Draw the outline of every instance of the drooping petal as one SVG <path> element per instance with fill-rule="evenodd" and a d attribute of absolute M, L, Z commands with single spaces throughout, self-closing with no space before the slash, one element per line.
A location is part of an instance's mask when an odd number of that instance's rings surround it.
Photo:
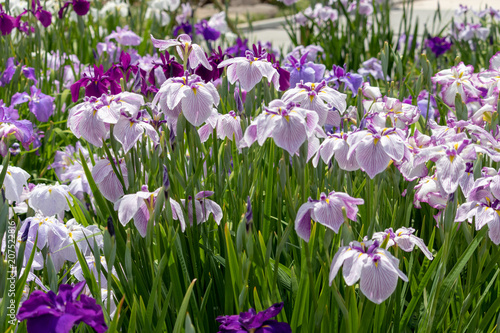
<path fill-rule="evenodd" d="M 309 241 L 311 230 L 311 212 L 314 207 L 314 203 L 306 202 L 299 209 L 296 216 L 295 223 L 295 229 L 298 236 L 307 242 Z"/>
<path fill-rule="evenodd" d="M 398 277 L 397 273 L 387 259 L 383 259 L 382 255 L 378 261 L 368 259 L 362 269 L 361 276 L 360 287 L 361 291 L 368 299 L 377 304 L 381 303 L 389 297 L 395 290 L 397 285 Z"/>

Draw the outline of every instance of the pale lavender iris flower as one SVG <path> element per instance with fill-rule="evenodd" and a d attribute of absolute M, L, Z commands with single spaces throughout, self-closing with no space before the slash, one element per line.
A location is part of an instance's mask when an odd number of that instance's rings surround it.
<path fill-rule="evenodd" d="M 183 61 L 187 56 L 188 64 L 191 69 L 195 69 L 201 64 L 209 70 L 212 70 L 212 67 L 208 61 L 206 54 L 200 46 L 196 44 L 192 43 L 191 36 L 184 34 L 182 34 L 177 37 L 177 39 L 161 40 L 155 39 L 151 34 L 151 39 L 153 43 L 154 47 L 158 48 L 161 52 L 173 46 L 176 46 L 177 52 Z"/>
<path fill-rule="evenodd" d="M 429 260 L 433 260 L 433 255 L 429 250 L 422 239 L 412 234 L 416 231 L 413 228 L 401 227 L 394 232 L 392 228 L 387 229 L 383 232 L 377 232 L 373 234 L 372 239 L 378 241 L 381 245 L 388 236 L 387 248 L 394 246 L 401 248 L 404 252 L 412 252 L 416 245 L 424 254 Z"/>
<path fill-rule="evenodd" d="M 350 158 L 347 158 L 350 146 L 347 142 L 349 137 L 350 133 L 345 133 L 342 132 L 338 133 L 329 134 L 321 144 L 318 149 L 316 154 L 312 161 L 313 166 L 317 168 L 320 158 L 322 159 L 324 163 L 328 165 L 329 164 L 333 156 L 337 162 L 339 166 L 342 170 L 351 171 L 357 170 L 360 168 L 354 154 L 352 154 Z"/>
<path fill-rule="evenodd" d="M 197 224 L 205 223 L 209 218 L 211 214 L 218 225 L 219 225 L 223 217 L 223 213 L 221 207 L 214 201 L 206 198 L 211 196 L 215 193 L 211 191 L 201 191 L 195 195 L 194 199 L 195 203 L 196 218 Z M 191 226 L 193 225 L 194 221 L 193 209 L 191 200 L 193 199 L 189 195 L 187 203 L 186 203 L 185 199 L 181 199 L 181 203 L 183 206 L 187 206 L 188 215 Z M 178 219 L 179 210 L 172 210 L 174 220 L 175 219 Z"/>
<path fill-rule="evenodd" d="M 488 235 L 494 244 L 499 245 L 500 241 L 500 177 L 495 169 L 489 168 L 483 168 L 483 176 L 475 181 L 467 196 L 467 201 L 459 206 L 456 213 L 455 222 L 461 222 L 467 220 L 471 224 L 475 216 L 475 229 L 479 230 L 488 224 Z"/>
<path fill-rule="evenodd" d="M 407 276 L 398 268 L 399 260 L 386 250 L 380 247 L 377 241 L 360 242 L 354 241 L 347 246 L 341 247 L 334 257 L 332 261 L 329 278 L 330 286 L 336 277 L 341 266 L 343 266 L 343 277 L 347 285 L 351 286 L 360 281 L 359 286 L 361 291 L 368 299 L 377 304 L 381 303 L 389 297 L 395 291 L 399 276 L 403 281 L 408 282 Z"/>
<path fill-rule="evenodd" d="M 300 83 L 296 85 L 296 87 L 289 90 L 284 94 L 282 99 L 287 103 L 290 102 L 300 103 L 301 108 L 314 111 L 319 115 L 318 124 L 321 126 L 326 125 L 340 126 L 340 113 L 343 113 L 346 109 L 346 101 L 347 95 L 339 92 L 334 89 L 327 86 L 326 81 L 323 81 L 318 84 L 314 83 Z"/>
<path fill-rule="evenodd" d="M 297 107 L 295 103 L 286 103 L 281 100 L 275 100 L 270 102 L 269 106 L 264 108 L 264 112 L 255 118 L 246 130 L 241 147 L 248 147 L 256 141 L 262 146 L 268 137 L 272 137 L 276 145 L 292 154 L 297 153 L 302 144 L 313 135 L 318 125 L 318 116 L 316 112 Z"/>
<path fill-rule="evenodd" d="M 69 194 L 69 187 L 65 185 L 60 185 L 57 183 L 53 185 L 38 184 L 31 193 L 29 199 L 29 206 L 47 216 L 52 216 L 56 214 L 63 217 L 64 211 L 70 211 L 69 206 L 73 201 Z"/>
<path fill-rule="evenodd" d="M 154 98 L 152 104 L 154 108 L 158 103 L 162 111 L 168 116 L 176 119 L 181 111 L 188 122 L 195 126 L 199 126 L 209 118 L 212 112 L 213 107 L 218 105 L 220 97 L 215 87 L 211 82 L 205 83 L 199 76 L 195 75 L 187 76 L 181 77 L 170 78 L 163 83 L 160 89 Z"/>
<path fill-rule="evenodd" d="M 156 197 L 162 188 L 158 188 L 153 192 L 149 192 L 147 187 L 145 184 L 138 193 L 125 195 L 114 204 L 114 209 L 118 211 L 119 220 L 124 226 L 129 223 L 131 219 L 134 219 L 134 224 L 142 237 L 146 237 L 148 223 L 150 218 L 150 212 L 153 212 L 155 207 Z M 186 226 L 181 206 L 174 199 L 169 199 L 174 219 L 179 220 L 181 226 L 181 230 L 184 231 Z"/>
<path fill-rule="evenodd" d="M 141 110 L 132 115 L 122 111 L 120 118 L 114 128 L 113 134 L 117 141 L 121 143 L 125 153 L 127 152 L 145 135 L 150 138 L 155 146 L 159 144 L 159 135 L 150 123 L 151 120 L 147 111 Z"/>
<path fill-rule="evenodd" d="M 468 97 L 479 97 L 480 92 L 474 85 L 471 79 L 473 74 L 474 69 L 472 65 L 467 66 L 462 62 L 455 66 L 451 67 L 450 69 L 446 69 L 439 72 L 432 77 L 432 82 L 442 85 L 442 89 L 440 93 L 445 103 L 451 106 L 455 106 L 455 98 L 457 93 L 461 95 L 462 99 L 465 103 L 468 99 Z"/>
<path fill-rule="evenodd" d="M 348 139 L 348 143 L 350 147 L 347 157 L 348 159 L 355 154 L 358 164 L 368 175 L 372 180 L 378 174 L 384 171 L 392 161 L 401 162 L 404 156 L 406 147 L 403 139 L 405 135 L 400 129 L 394 128 L 388 128 L 378 129 L 369 124 L 367 130 L 359 131 L 351 134 Z"/>
<path fill-rule="evenodd" d="M 19 202 L 25 186 L 27 187 L 27 181 L 31 176 L 24 170 L 18 167 L 12 166 L 8 166 L 6 174 L 3 183 L 1 187 L 5 189 L 5 198 L 12 201 Z M 3 169 L 3 165 L 0 165 L 0 174 Z"/>
<path fill-rule="evenodd" d="M 258 83 L 265 77 L 274 84 L 275 89 L 279 89 L 279 76 L 278 71 L 274 68 L 272 63 L 268 61 L 267 52 L 261 50 L 260 54 L 256 53 L 257 49 L 255 47 L 254 51 L 247 50 L 245 53 L 245 57 L 236 57 L 222 61 L 218 66 L 218 68 L 222 68 L 228 66 L 227 71 L 228 81 L 233 84 L 238 80 L 241 88 L 246 91 L 252 90 L 255 86 Z"/>
<path fill-rule="evenodd" d="M 308 242 L 311 234 L 311 219 L 338 233 L 340 227 L 344 221 L 343 209 L 345 209 L 347 218 L 356 222 L 358 210 L 357 205 L 361 205 L 364 204 L 364 200 L 359 198 L 353 198 L 345 193 L 332 191 L 327 196 L 325 193 L 321 193 L 320 200 L 313 200 L 309 197 L 309 201 L 303 204 L 298 210 L 295 221 L 295 229 L 298 236 Z"/>
<path fill-rule="evenodd" d="M 111 163 L 107 158 L 96 161 L 92 169 L 92 176 L 99 189 L 101 193 L 104 197 L 112 202 L 116 202 L 120 197 L 124 195 L 124 189 L 118 177 L 114 172 Z M 125 187 L 128 188 L 128 171 L 125 164 L 124 159 L 120 159 L 119 163 L 115 163 L 116 168 L 121 170 Z"/>
<path fill-rule="evenodd" d="M 207 119 L 206 124 L 201 127 L 198 131 L 200 138 L 201 142 L 205 142 L 212 134 L 214 129 L 216 128 L 217 138 L 223 140 L 227 137 L 231 142 L 234 136 L 237 147 L 239 147 L 239 143 L 243 136 L 241 124 L 240 116 L 237 116 L 235 112 L 231 111 L 227 114 L 219 114 L 216 109 L 213 109 L 212 115 Z"/>
<path fill-rule="evenodd" d="M 140 37 L 132 31 L 131 30 L 130 31 L 128 26 L 124 26 L 123 28 L 117 27 L 116 26 L 116 31 L 112 31 L 112 33 L 105 38 L 105 41 L 108 42 L 112 39 L 115 39 L 119 44 L 127 46 L 136 46 L 140 44 L 141 42 L 141 37 Z"/>

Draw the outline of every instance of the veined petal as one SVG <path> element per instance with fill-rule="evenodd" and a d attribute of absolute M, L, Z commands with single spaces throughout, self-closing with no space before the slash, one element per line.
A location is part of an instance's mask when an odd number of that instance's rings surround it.
<path fill-rule="evenodd" d="M 272 136 L 277 146 L 286 150 L 292 155 L 296 153 L 299 149 L 302 144 L 307 140 L 307 135 L 306 130 L 305 121 L 297 117 L 289 117 L 289 121 L 285 117 L 281 117 L 281 119 L 277 120 Z"/>
<path fill-rule="evenodd" d="M 209 91 L 203 88 L 194 88 L 186 91 L 185 96 L 182 101 L 182 107 L 183 113 L 187 121 L 193 125 L 198 126 L 205 122 L 211 114 L 213 105 L 213 100 L 212 96 Z"/>
<path fill-rule="evenodd" d="M 259 68 L 252 63 L 248 62 L 243 62 L 236 65 L 236 75 L 239 80 L 241 88 L 246 91 L 249 91 L 255 87 L 255 85 L 261 81 L 263 76 Z"/>
<path fill-rule="evenodd" d="M 372 179 L 378 174 L 384 171 L 388 166 L 391 160 L 391 159 L 385 152 L 383 148 L 380 144 L 375 144 L 374 139 L 368 138 L 360 142 L 356 149 L 356 159 L 359 165 L 369 176 Z"/>
<path fill-rule="evenodd" d="M 381 303 L 389 297 L 396 289 L 398 279 L 398 275 L 391 264 L 388 262 L 389 260 L 383 256 L 379 256 L 380 260 L 376 262 L 372 259 L 368 259 L 362 269 L 361 275 L 360 288 L 362 292 L 368 299 L 377 304 Z"/>
<path fill-rule="evenodd" d="M 466 169 L 466 165 L 464 160 L 458 155 L 454 156 L 447 156 L 445 155 L 436 162 L 436 172 L 439 181 L 444 191 L 449 194 L 453 193 L 457 190 L 459 183 L 459 178 L 462 176 Z"/>

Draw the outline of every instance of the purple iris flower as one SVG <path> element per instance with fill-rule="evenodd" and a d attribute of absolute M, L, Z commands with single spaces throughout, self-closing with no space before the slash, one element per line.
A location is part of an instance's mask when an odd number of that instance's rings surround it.
<path fill-rule="evenodd" d="M 363 77 L 362 75 L 349 72 L 346 71 L 345 64 L 344 67 L 333 65 L 332 70 L 329 75 L 326 79 L 327 82 L 333 82 L 335 88 L 339 90 L 340 83 L 344 83 L 346 87 L 348 87 L 352 92 L 355 97 L 357 94 L 359 89 L 363 83 Z"/>
<path fill-rule="evenodd" d="M 5 12 L 1 4 L 0 5 L 0 31 L 3 35 L 7 35 L 11 33 L 12 31 L 16 26 L 16 19 Z"/>
<path fill-rule="evenodd" d="M 279 90 L 281 91 L 285 91 L 289 89 L 291 85 L 290 81 L 290 77 L 291 75 L 289 71 L 284 68 L 280 67 L 280 62 L 276 59 L 276 55 L 273 53 L 268 53 L 268 58 L 267 60 L 273 64 L 271 65 L 275 68 L 279 75 Z"/>
<path fill-rule="evenodd" d="M 252 308 L 247 312 L 243 312 L 238 315 L 217 316 L 216 320 L 222 324 L 219 327 L 219 333 L 243 333 L 247 332 L 258 333 L 292 333 L 291 328 L 289 324 L 275 321 L 277 320 L 270 320 L 279 314 L 283 307 L 283 302 L 272 305 L 270 308 L 258 313 Z"/>
<path fill-rule="evenodd" d="M 58 295 L 51 291 L 45 293 L 41 291 L 37 290 L 33 292 L 28 300 L 24 301 L 18 313 L 17 318 L 19 321 L 27 320 L 27 328 L 29 332 L 36 332 L 43 333 L 47 332 L 66 333 L 70 332 L 72 328 L 82 322 L 95 329 L 97 333 L 105 332 L 107 328 L 101 306 L 98 305 L 94 299 L 81 293 L 85 285 L 85 280 L 73 286 L 62 284 L 59 288 Z M 80 299 L 77 299 L 80 294 Z"/>
<path fill-rule="evenodd" d="M 356 221 L 358 210 L 357 205 L 361 205 L 364 204 L 364 199 L 354 198 L 345 193 L 332 191 L 327 196 L 325 193 L 321 193 L 320 200 L 314 200 L 310 198 L 308 202 L 304 203 L 298 210 L 295 221 L 295 229 L 298 236 L 308 242 L 311 234 L 311 219 L 323 225 L 337 233 L 344 220 L 343 212 L 342 209 L 345 208 L 347 217 L 352 220 Z"/>
<path fill-rule="evenodd" d="M 439 110 L 437 107 L 437 103 L 433 95 L 429 94 L 426 90 L 422 90 L 418 96 L 417 99 L 417 105 L 419 109 L 422 116 L 427 119 L 429 116 L 429 119 L 437 119 L 439 116 Z"/>
<path fill-rule="evenodd" d="M 72 101 L 75 102 L 79 99 L 79 91 L 81 87 L 85 87 L 85 96 L 90 97 L 95 97 L 99 98 L 104 94 L 108 94 L 108 89 L 111 90 L 111 94 L 117 94 L 121 92 L 121 86 L 109 76 L 104 74 L 103 67 L 101 64 L 98 68 L 95 64 L 93 70 L 90 75 L 83 73 L 83 77 L 81 78 L 72 85 L 71 86 Z"/>
<path fill-rule="evenodd" d="M 351 286 L 360 281 L 359 286 L 361 291 L 368 299 L 377 304 L 381 303 L 385 300 L 395 291 L 399 276 L 403 281 L 408 282 L 407 276 L 398 268 L 399 260 L 386 250 L 379 247 L 378 241 L 373 241 L 361 242 L 354 241 L 347 246 L 341 247 L 332 260 L 329 279 L 331 284 L 337 275 L 340 268 L 343 264 L 343 277 L 347 285 Z"/>
<path fill-rule="evenodd" d="M 164 83 L 167 79 L 174 77 L 182 77 L 184 74 L 184 70 L 182 64 L 178 63 L 175 59 L 175 57 L 171 57 L 167 50 L 165 53 L 166 54 L 160 53 L 161 62 L 153 62 L 153 67 L 149 74 L 148 80 L 152 85 L 156 85 L 156 79 L 160 85 Z M 163 78 L 158 78 L 159 74 L 155 70 L 160 67 L 163 74 Z M 206 68 L 200 64 L 197 69 L 201 67 Z"/>
<path fill-rule="evenodd" d="M 385 80 L 385 79 L 389 80 L 389 78 L 384 78 L 383 70 L 382 68 L 382 64 L 380 60 L 376 58 L 371 58 L 366 61 L 362 63 L 362 68 L 358 69 L 359 74 L 363 75 L 364 76 L 368 76 L 370 75 L 377 80 Z"/>
<path fill-rule="evenodd" d="M 73 6 L 73 9 L 77 15 L 82 16 L 86 15 L 89 11 L 90 7 L 90 1 L 86 0 L 72 0 L 64 3 L 64 4 L 60 9 L 58 13 L 59 18 L 62 19 L 63 16 L 66 9 L 67 8 L 71 5 Z"/>
<path fill-rule="evenodd" d="M 438 36 L 434 37 L 429 36 L 425 43 L 427 47 L 429 47 L 436 57 L 440 56 L 446 52 L 451 48 L 452 42 L 448 41 L 448 37 L 443 37 L 443 38 Z"/>
<path fill-rule="evenodd" d="M 55 98 L 44 94 L 38 89 L 34 86 L 30 87 L 31 95 L 29 95 L 25 92 L 21 93 L 17 93 L 13 95 L 11 103 L 13 106 L 27 102 L 28 102 L 29 110 L 36 116 L 37 120 L 42 122 L 46 122 L 53 113 L 55 109 L 55 105 L 54 102 Z"/>
<path fill-rule="evenodd" d="M 42 25 L 46 28 L 50 26 L 52 18 L 52 14 L 49 12 L 43 9 L 43 7 L 40 2 L 40 0 L 32 0 L 32 9 L 31 11 L 36 18 L 40 21 Z"/>
<path fill-rule="evenodd" d="M 323 78 L 326 69 L 325 65 L 321 64 L 316 64 L 308 60 L 307 62 L 308 52 L 306 52 L 298 59 L 291 55 L 287 59 L 289 63 L 286 67 L 283 67 L 290 72 L 290 84 L 293 88 L 302 81 L 305 83 L 313 83 L 320 82 Z"/>
<path fill-rule="evenodd" d="M 223 60 L 226 55 L 226 53 L 222 51 L 221 47 L 219 45 L 218 49 L 212 51 L 212 55 L 208 59 L 209 63 L 212 67 L 211 71 L 201 64 L 195 69 L 194 73 L 202 78 L 206 82 L 215 81 L 220 78 L 225 69 L 221 68 L 218 68 L 218 66 Z"/>
<path fill-rule="evenodd" d="M 220 36 L 221 32 L 209 26 L 207 20 L 201 20 L 201 21 L 195 24 L 196 33 L 201 35 L 208 41 L 213 41 L 217 40 Z"/>
<path fill-rule="evenodd" d="M 242 40 L 239 36 L 236 41 L 236 44 L 226 49 L 226 53 L 235 57 L 244 57 L 247 50 L 249 50 L 248 43 L 248 39 L 246 39 Z"/>
<path fill-rule="evenodd" d="M 0 75 L 0 87 L 5 86 L 10 83 L 16 71 L 18 64 L 13 57 L 9 58 L 8 58 L 5 71 Z M 34 81 L 36 85 L 38 81 L 35 74 L 34 69 L 35 68 L 27 67 L 25 66 L 26 65 L 22 66 L 21 71 L 26 78 Z"/>
<path fill-rule="evenodd" d="M 182 31 L 182 33 L 190 36 L 192 35 L 193 27 L 188 21 L 185 22 L 181 23 L 178 25 L 174 27 L 173 34 L 175 36 L 179 36 L 181 31 Z"/>

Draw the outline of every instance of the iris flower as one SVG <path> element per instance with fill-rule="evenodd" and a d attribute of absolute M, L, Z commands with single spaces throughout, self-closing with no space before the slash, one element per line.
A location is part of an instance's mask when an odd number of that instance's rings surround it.
<path fill-rule="evenodd" d="M 351 286 L 360 281 L 359 285 L 361 291 L 368 299 L 377 304 L 381 303 L 385 300 L 395 291 L 399 276 L 403 281 L 408 282 L 407 276 L 398 268 L 399 260 L 386 250 L 379 247 L 378 241 L 359 242 L 355 241 L 346 246 L 341 247 L 334 257 L 332 261 L 329 278 L 331 285 L 338 273 L 341 266 L 343 266 L 343 277 L 347 285 Z"/>
<path fill-rule="evenodd" d="M 313 83 L 306 83 L 302 82 L 296 85 L 296 87 L 289 90 L 283 95 L 283 101 L 299 103 L 301 108 L 315 111 L 318 115 L 318 125 L 323 126 L 324 124 L 338 126 L 340 123 L 340 117 L 339 113 L 346 111 L 346 101 L 347 95 L 339 92 L 334 89 L 327 86 L 326 81 L 322 80 L 319 84 Z"/>
<path fill-rule="evenodd" d="M 20 201 L 20 196 L 22 195 L 24 186 L 27 186 L 27 181 L 31 176 L 24 170 L 18 167 L 12 166 L 8 166 L 6 174 L 2 186 L 5 190 L 5 199 L 18 202 Z M 3 169 L 3 165 L 0 165 L 0 174 Z"/>
<path fill-rule="evenodd" d="M 17 315 L 17 319 L 21 321 L 27 320 L 27 326 L 28 332 L 49 333 L 69 333 L 74 326 L 82 322 L 90 326 L 99 333 L 104 333 L 107 329 L 102 309 L 93 298 L 81 294 L 85 285 L 85 280 L 73 286 L 64 284 L 60 285 L 58 295 L 51 291 L 45 293 L 39 290 L 33 291 L 28 300 L 24 301 Z M 80 300 L 77 299 L 80 294 Z"/>
<path fill-rule="evenodd" d="M 357 204 L 358 205 L 364 204 L 364 200 L 359 198 L 353 198 L 345 193 L 332 191 L 327 196 L 325 193 L 321 193 L 320 200 L 314 200 L 310 198 L 308 202 L 304 203 L 298 210 L 295 221 L 295 229 L 299 237 L 308 242 L 310 237 L 311 229 L 311 219 L 323 225 L 337 233 L 344 221 L 343 208 L 345 209 L 347 217 L 352 220 L 356 221 L 358 210 Z"/>
<path fill-rule="evenodd" d="M 185 34 L 181 34 L 175 39 L 163 40 L 155 39 L 151 34 L 151 39 L 153 43 L 154 47 L 158 48 L 161 52 L 173 46 L 176 46 L 177 51 L 182 60 L 184 60 L 186 56 L 189 59 L 188 64 L 191 69 L 195 69 L 200 63 L 205 67 L 211 71 L 212 67 L 209 63 L 205 53 L 199 45 L 192 43 L 191 37 Z"/>
<path fill-rule="evenodd" d="M 377 232 L 372 235 L 372 240 L 376 240 L 381 243 L 388 237 L 389 237 L 387 245 L 387 248 L 394 246 L 398 246 L 402 250 L 406 252 L 412 252 L 416 245 L 430 261 L 434 258 L 431 252 L 430 252 L 422 239 L 413 235 L 415 229 L 411 228 L 401 227 L 395 231 L 391 228 L 387 229 L 383 232 Z"/>
<path fill-rule="evenodd" d="M 350 147 L 347 157 L 348 159 L 355 154 L 358 164 L 368 175 L 372 180 L 378 174 L 382 172 L 388 167 L 391 160 L 398 162 L 402 161 L 405 153 L 405 144 L 403 140 L 404 134 L 400 129 L 394 128 L 388 128 L 378 129 L 369 124 L 367 130 L 356 132 L 351 134 L 348 139 L 348 143 Z"/>
<path fill-rule="evenodd" d="M 227 73 L 229 82 L 233 84 L 238 80 L 241 88 L 247 91 L 249 91 L 253 89 L 257 83 L 261 81 L 263 77 L 267 77 L 268 81 L 273 83 L 275 88 L 279 89 L 279 75 L 277 71 L 268 60 L 267 53 L 263 50 L 257 54 L 257 50 L 254 46 L 254 51 L 247 50 L 245 53 L 245 57 L 236 57 L 222 61 L 218 66 L 218 68 L 227 67 Z"/>
<path fill-rule="evenodd" d="M 256 333 L 292 333 L 291 328 L 289 324 L 275 321 L 271 319 L 279 314 L 283 307 L 283 302 L 272 305 L 270 308 L 258 313 L 253 309 L 251 309 L 247 312 L 243 312 L 238 315 L 234 315 L 220 316 L 215 319 L 221 323 L 219 327 L 219 333 L 243 333 L 247 332 Z"/>
<path fill-rule="evenodd" d="M 175 78 L 171 78 L 164 82 L 152 102 L 153 107 L 159 104 L 162 110 L 169 116 L 176 118 L 181 111 L 188 122 L 195 126 L 199 126 L 208 119 L 212 112 L 213 106 L 219 105 L 219 95 L 216 89 L 211 82 L 205 83 L 199 76 L 195 75 L 187 76 L 187 72 L 185 77 Z"/>
<path fill-rule="evenodd" d="M 308 138 L 312 136 L 318 125 L 318 116 L 316 112 L 297 107 L 295 103 L 286 103 L 281 100 L 275 100 L 269 103 L 269 106 L 264 108 L 264 112 L 255 118 L 245 132 L 243 146 L 249 146 L 256 141 L 262 146 L 267 138 L 272 137 L 276 145 L 292 154 L 296 154 L 300 147 Z"/>

